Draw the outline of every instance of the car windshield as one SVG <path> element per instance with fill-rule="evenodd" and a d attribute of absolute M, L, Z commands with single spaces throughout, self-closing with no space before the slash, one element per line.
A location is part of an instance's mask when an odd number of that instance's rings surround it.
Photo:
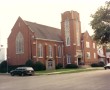
<path fill-rule="evenodd" d="M 33 68 L 29 67 L 27 67 L 26 70 L 33 70 Z"/>
<path fill-rule="evenodd" d="M 33 68 L 31 67 L 20 67 L 16 68 L 16 70 L 33 70 Z"/>

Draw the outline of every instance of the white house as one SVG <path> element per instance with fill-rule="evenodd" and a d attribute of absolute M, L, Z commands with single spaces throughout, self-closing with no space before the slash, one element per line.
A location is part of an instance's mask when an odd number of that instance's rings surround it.
<path fill-rule="evenodd" d="M 2 45 L 0 45 L 0 63 L 5 60 L 6 60 L 6 48 Z"/>
<path fill-rule="evenodd" d="M 107 63 L 110 63 L 110 49 L 107 49 L 106 54 Z"/>
<path fill-rule="evenodd" d="M 105 51 L 103 46 L 99 46 L 97 50 L 98 57 L 99 63 L 101 61 L 105 63 L 106 63 L 106 59 L 105 61 L 106 56 L 103 54 L 105 54 L 104 50 Z"/>

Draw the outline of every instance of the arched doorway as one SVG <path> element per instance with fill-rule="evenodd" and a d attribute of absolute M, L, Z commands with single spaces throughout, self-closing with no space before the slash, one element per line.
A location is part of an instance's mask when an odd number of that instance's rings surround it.
<path fill-rule="evenodd" d="M 55 61 L 52 59 L 48 59 L 46 62 L 46 70 L 50 70 L 55 69 Z"/>
<path fill-rule="evenodd" d="M 82 59 L 82 56 L 80 55 L 78 55 L 77 60 L 77 65 L 84 65 L 84 63 Z"/>

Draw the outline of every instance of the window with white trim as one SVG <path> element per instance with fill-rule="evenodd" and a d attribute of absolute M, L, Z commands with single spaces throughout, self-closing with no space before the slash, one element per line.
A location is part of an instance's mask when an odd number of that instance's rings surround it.
<path fill-rule="evenodd" d="M 24 53 L 24 40 L 23 36 L 21 32 L 19 32 L 16 37 L 16 54 L 19 54 Z"/>
<path fill-rule="evenodd" d="M 38 44 L 38 57 L 43 57 L 43 48 L 42 44 Z"/>
<path fill-rule="evenodd" d="M 92 58 L 89 56 L 91 56 L 89 51 L 88 53 L 87 51 L 87 59 L 88 59 Z"/>
<path fill-rule="evenodd" d="M 96 59 L 96 53 L 94 53 L 94 59 Z"/>
<path fill-rule="evenodd" d="M 51 45 L 49 45 L 48 48 L 48 53 L 50 58 L 53 57 L 53 49 Z"/>
<path fill-rule="evenodd" d="M 80 33 L 79 22 L 77 18 L 76 23 L 76 33 L 77 37 L 76 35 L 77 39 L 77 46 L 80 46 Z"/>
<path fill-rule="evenodd" d="M 71 56 L 69 55 L 67 55 L 67 64 L 71 64 Z"/>
<path fill-rule="evenodd" d="M 69 24 L 69 20 L 68 17 L 65 21 L 64 26 L 65 24 L 65 36 L 66 46 L 70 46 L 70 28 Z"/>
<path fill-rule="evenodd" d="M 93 47 L 95 50 L 95 43 L 93 43 Z"/>
<path fill-rule="evenodd" d="M 67 37 L 66 40 L 66 46 L 70 46 L 70 37 Z"/>
<path fill-rule="evenodd" d="M 89 48 L 90 48 L 90 43 L 86 41 L 86 47 Z"/>
<path fill-rule="evenodd" d="M 61 57 L 61 46 L 58 46 L 58 57 Z"/>
<path fill-rule="evenodd" d="M 69 24 L 69 20 L 68 17 L 65 21 L 65 32 L 69 32 L 70 30 Z"/>

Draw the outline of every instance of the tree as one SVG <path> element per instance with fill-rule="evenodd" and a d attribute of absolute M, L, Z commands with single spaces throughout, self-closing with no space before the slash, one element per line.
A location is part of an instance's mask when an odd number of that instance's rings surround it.
<path fill-rule="evenodd" d="M 7 72 L 7 61 L 2 61 L 0 65 L 0 72 Z"/>
<path fill-rule="evenodd" d="M 90 26 L 91 24 L 93 31 L 94 29 L 94 36 L 93 34 L 94 38 L 94 39 L 97 43 L 102 44 L 106 44 L 110 43 L 110 1 L 106 1 L 108 2 L 105 2 L 105 5 L 100 7 L 95 13 L 96 14 L 90 16 L 94 19 L 90 22 Z"/>

